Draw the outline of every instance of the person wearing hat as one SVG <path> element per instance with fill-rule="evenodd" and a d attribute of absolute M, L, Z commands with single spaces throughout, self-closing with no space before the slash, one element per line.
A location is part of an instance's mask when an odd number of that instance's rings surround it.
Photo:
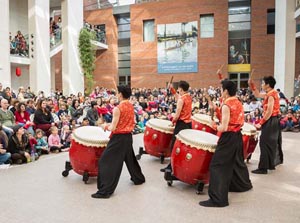
<path fill-rule="evenodd" d="M 30 162 L 30 146 L 29 139 L 23 127 L 18 125 L 17 125 L 13 127 L 14 134 L 9 138 L 8 145 L 8 152 L 12 153 L 11 154 L 12 163 L 19 164 Z"/>
<path fill-rule="evenodd" d="M 132 143 L 133 143 L 132 132 L 135 126 L 134 113 L 134 108 L 129 99 L 131 95 L 131 89 L 127 86 L 118 86 L 118 97 L 120 104 L 113 109 L 113 119 L 111 124 L 107 124 L 103 126 L 105 130 L 111 131 L 110 139 L 98 163 L 98 174 L 97 185 L 98 191 L 90 196 L 93 198 L 109 198 L 114 192 L 118 184 L 123 165 L 123 162 L 125 162 L 130 175 L 130 178 L 134 185 L 140 185 L 145 182 L 145 178 L 138 163 L 134 153 Z"/>
<path fill-rule="evenodd" d="M 97 126 L 97 124 L 99 117 L 97 108 L 98 106 L 96 101 L 92 101 L 91 103 L 91 107 L 87 112 L 86 118 L 88 119 L 89 123 L 89 125 L 93 126 Z"/>

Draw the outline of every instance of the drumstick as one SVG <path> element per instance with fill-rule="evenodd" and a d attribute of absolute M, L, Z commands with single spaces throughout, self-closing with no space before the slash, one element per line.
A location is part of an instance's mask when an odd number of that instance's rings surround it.
<path fill-rule="evenodd" d="M 253 72 L 254 74 L 255 69 L 251 69 L 253 70 L 251 71 L 249 79 L 252 80 Z"/>

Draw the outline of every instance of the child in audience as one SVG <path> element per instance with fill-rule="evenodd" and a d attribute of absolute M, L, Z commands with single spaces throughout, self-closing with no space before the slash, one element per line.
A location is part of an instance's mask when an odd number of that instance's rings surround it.
<path fill-rule="evenodd" d="M 71 133 L 72 133 L 70 129 L 69 125 L 64 125 L 61 132 L 61 142 L 63 145 L 64 149 L 61 150 L 63 151 L 68 151 L 71 143 Z"/>
<path fill-rule="evenodd" d="M 56 126 L 52 126 L 50 129 L 51 134 L 50 135 L 48 139 L 48 143 L 50 151 L 56 153 L 61 152 L 61 150 L 63 147 L 62 143 L 61 145 L 61 140 L 59 135 L 58 132 L 58 128 Z"/>
<path fill-rule="evenodd" d="M 37 129 L 36 132 L 36 138 L 37 144 L 35 145 L 35 149 L 38 154 L 38 155 L 45 154 L 49 154 L 49 149 L 48 144 L 44 137 L 44 133 L 41 129 Z"/>

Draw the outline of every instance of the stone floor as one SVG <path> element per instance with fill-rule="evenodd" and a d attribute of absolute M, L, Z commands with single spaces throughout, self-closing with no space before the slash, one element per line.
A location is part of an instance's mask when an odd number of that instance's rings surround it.
<path fill-rule="evenodd" d="M 68 153 L 44 156 L 36 162 L 20 166 L 13 166 L 6 170 L 0 170 L 0 222 L 13 223 L 26 222 L 30 223 L 81 222 L 109 222 L 132 223 L 161 222 L 165 223 L 172 222 L 186 223 L 191 222 L 245 222 L 274 222 L 300 223 L 300 217 L 300 133 L 283 133 L 283 145 L 285 156 L 285 162 L 274 171 L 267 175 L 250 175 L 254 187 L 251 191 L 244 193 L 229 193 L 230 206 L 222 209 L 200 207 L 197 202 L 208 199 L 206 186 L 204 190 L 204 195 L 196 195 L 194 188 L 181 182 L 174 182 L 172 187 L 168 187 L 159 169 L 165 165 L 160 164 L 159 160 L 148 155 L 143 156 L 140 162 L 147 181 L 144 185 L 134 186 L 129 179 L 129 175 L 125 165 L 117 189 L 112 197 L 107 200 L 92 199 L 90 195 L 96 191 L 96 179 L 90 179 L 88 184 L 83 184 L 81 176 L 71 171 L 69 176 L 65 178 L 61 175 L 65 162 L 68 158 Z M 258 166 L 259 149 L 257 148 L 248 167 L 250 171 Z M 133 137 L 135 150 L 143 144 L 142 135 L 138 135 Z"/>

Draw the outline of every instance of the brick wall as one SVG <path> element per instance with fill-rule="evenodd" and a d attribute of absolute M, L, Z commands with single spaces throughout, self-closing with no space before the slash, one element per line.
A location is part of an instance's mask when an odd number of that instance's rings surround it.
<path fill-rule="evenodd" d="M 251 18 L 252 22 L 251 33 L 251 61 L 252 69 L 255 69 L 255 72 L 253 74 L 253 79 L 258 83 L 263 76 L 274 75 L 274 60 L 275 38 L 275 34 L 267 34 L 267 9 L 275 9 L 275 0 L 252 0 L 252 13 Z"/>
<path fill-rule="evenodd" d="M 107 8 L 109 9 L 104 9 L 91 11 L 87 11 L 84 13 L 84 17 L 88 23 L 94 25 L 105 24 L 106 30 L 106 36 L 108 48 L 107 50 L 97 50 L 96 55 L 96 68 L 94 72 L 94 77 L 95 85 L 103 86 L 109 88 L 113 88 L 117 85 L 118 71 L 118 51 L 117 38 L 118 34 L 117 29 L 117 24 L 115 19 L 113 15 L 112 8 Z"/>
<path fill-rule="evenodd" d="M 192 87 L 206 87 L 210 85 L 218 85 L 216 71 L 221 64 L 227 65 L 228 25 L 228 2 L 216 0 L 192 0 L 188 1 L 180 0 L 170 0 L 168 1 L 147 3 L 135 5 L 131 5 L 131 82 L 133 87 L 164 87 L 173 74 L 175 81 L 184 80 L 189 81 Z M 157 52 L 156 29 L 157 24 L 178 23 L 196 21 L 198 22 L 198 30 L 200 30 L 200 14 L 214 14 L 215 23 L 214 38 L 204 39 L 198 37 L 198 73 L 166 74 L 157 74 Z M 155 42 L 143 42 L 143 20 L 155 19 Z"/>
<path fill-rule="evenodd" d="M 53 59 L 55 63 L 55 89 L 57 89 L 61 91 L 62 89 L 62 51 L 58 53 L 53 57 Z"/>

